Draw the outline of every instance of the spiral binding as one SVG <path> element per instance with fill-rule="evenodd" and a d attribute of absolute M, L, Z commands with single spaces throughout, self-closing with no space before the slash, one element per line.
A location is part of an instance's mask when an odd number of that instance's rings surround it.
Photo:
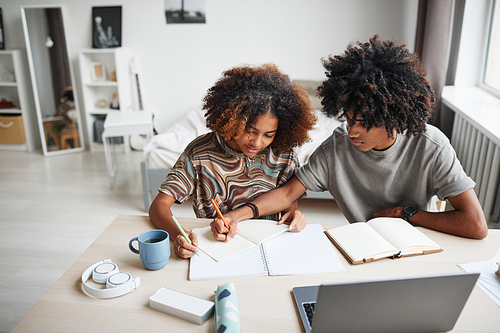
<path fill-rule="evenodd" d="M 260 253 L 263 264 L 263 265 L 268 273 L 269 275 L 271 272 L 271 268 L 270 264 L 264 244 L 263 243 L 259 245 L 259 247 Z"/>

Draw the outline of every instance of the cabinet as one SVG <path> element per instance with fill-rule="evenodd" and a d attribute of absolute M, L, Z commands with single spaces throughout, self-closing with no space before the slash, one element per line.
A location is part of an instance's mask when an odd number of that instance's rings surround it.
<path fill-rule="evenodd" d="M 121 47 L 122 48 L 98 49 L 84 49 L 80 51 L 79 56 L 80 71 L 83 100 L 83 104 L 90 149 L 92 152 L 104 150 L 101 138 L 102 130 L 102 122 L 106 115 L 112 112 L 125 112 L 132 105 L 131 98 L 130 64 L 131 58 L 129 49 Z M 124 149 L 127 153 L 130 149 L 128 136 L 122 139 Z M 115 107 L 112 105 L 114 100 Z"/>
<path fill-rule="evenodd" d="M 5 106 L 0 109 L 0 150 L 29 151 L 33 151 L 40 143 L 37 131 L 36 115 L 32 92 L 30 85 L 25 56 L 20 50 L 0 50 L 0 99 L 6 101 L 0 105 Z"/>

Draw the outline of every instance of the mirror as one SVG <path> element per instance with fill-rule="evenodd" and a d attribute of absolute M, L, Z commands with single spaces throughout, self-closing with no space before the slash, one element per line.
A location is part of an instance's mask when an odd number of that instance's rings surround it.
<path fill-rule="evenodd" d="M 67 40 L 64 27 L 63 10 L 62 6 L 23 6 L 21 9 L 27 53 L 39 128 L 44 156 L 57 155 L 65 153 L 83 151 L 84 147 L 82 124 L 74 82 L 74 76 L 70 60 L 69 44 Z"/>

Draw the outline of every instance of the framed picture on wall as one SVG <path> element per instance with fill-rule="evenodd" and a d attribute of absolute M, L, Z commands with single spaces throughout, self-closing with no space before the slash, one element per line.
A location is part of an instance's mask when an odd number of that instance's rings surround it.
<path fill-rule="evenodd" d="M 4 50 L 5 48 L 4 36 L 3 23 L 2 14 L 2 10 L 0 7 L 0 50 Z"/>
<path fill-rule="evenodd" d="M 206 24 L 206 0 L 164 0 L 166 20 L 167 24 Z"/>
<path fill-rule="evenodd" d="M 114 6 L 112 7 L 92 7 L 92 24 L 93 28 L 92 35 L 92 48 L 112 48 L 121 46 L 121 18 L 122 6 Z"/>
<path fill-rule="evenodd" d="M 91 65 L 91 76 L 93 81 L 105 81 L 106 79 L 106 71 L 105 66 L 103 63 L 99 62 L 93 62 Z"/>

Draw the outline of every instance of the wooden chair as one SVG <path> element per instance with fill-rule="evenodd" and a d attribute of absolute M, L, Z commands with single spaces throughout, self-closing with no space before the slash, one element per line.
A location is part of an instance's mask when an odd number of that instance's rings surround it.
<path fill-rule="evenodd" d="M 48 146 L 49 140 L 49 138 L 53 140 L 58 149 L 60 149 L 60 138 L 53 130 L 53 128 L 54 124 L 61 123 L 63 119 L 62 117 L 50 117 L 48 118 L 43 120 L 43 125 L 44 127 L 45 139 Z"/>
<path fill-rule="evenodd" d="M 80 146 L 79 137 L 79 133 L 75 122 L 73 121 L 69 127 L 67 126 L 60 131 L 59 135 L 60 149 L 67 149 L 72 148 L 70 144 L 70 143 L 72 139 L 73 144 L 73 148 L 81 147 Z"/>

